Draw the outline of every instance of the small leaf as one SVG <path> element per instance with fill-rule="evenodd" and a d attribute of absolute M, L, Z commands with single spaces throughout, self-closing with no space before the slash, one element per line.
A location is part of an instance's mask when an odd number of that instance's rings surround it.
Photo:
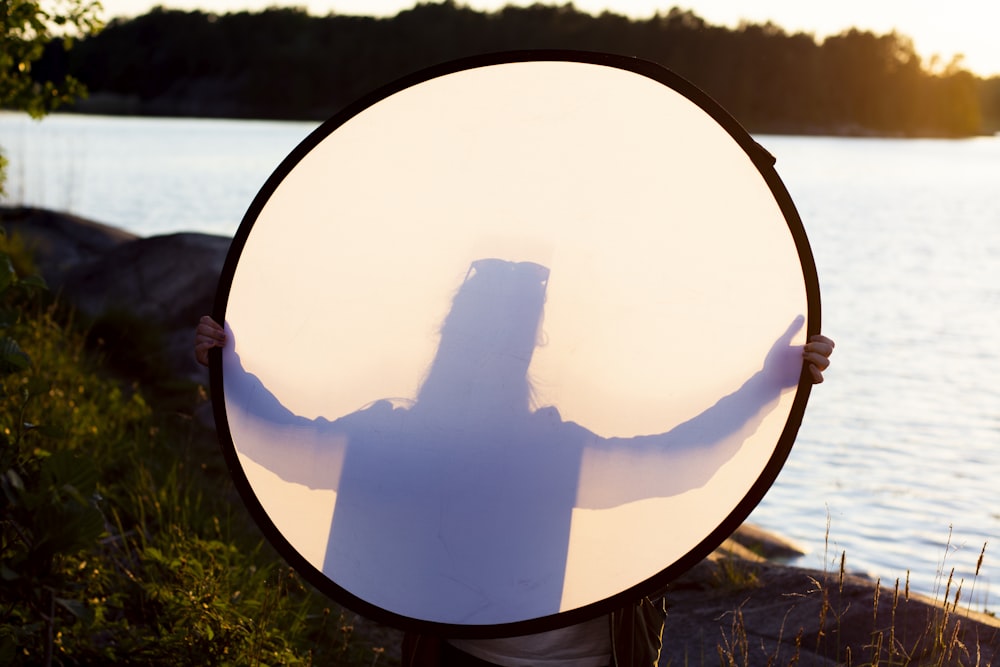
<path fill-rule="evenodd" d="M 8 337 L 0 338 L 0 373 L 7 374 L 23 370 L 30 366 L 31 361 L 27 354 L 22 350 L 16 341 Z"/>
<path fill-rule="evenodd" d="M 18 473 L 14 469 L 10 469 L 4 474 L 3 479 L 4 483 L 8 484 L 13 489 L 19 491 L 23 491 L 25 487 L 23 481 Z"/>
<path fill-rule="evenodd" d="M 0 489 L 2 489 L 4 496 L 10 504 L 15 505 L 19 504 L 25 489 L 23 481 L 16 471 L 10 468 L 0 479 Z"/>

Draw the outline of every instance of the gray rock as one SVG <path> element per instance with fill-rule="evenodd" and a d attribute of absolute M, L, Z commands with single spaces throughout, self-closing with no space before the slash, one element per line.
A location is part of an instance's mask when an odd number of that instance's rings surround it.
<path fill-rule="evenodd" d="M 156 326 L 164 334 L 165 354 L 171 368 L 180 376 L 201 379 L 205 372 L 193 359 L 193 333 L 199 317 L 212 311 L 218 280 L 230 243 L 229 238 L 202 234 L 185 233 L 139 239 L 114 247 L 98 259 L 79 265 L 67 271 L 63 292 L 82 312 L 94 317 L 110 312 L 126 312 Z"/>
<path fill-rule="evenodd" d="M 736 566 L 754 574 L 739 581 L 713 579 L 702 581 L 702 586 L 678 587 L 667 593 L 668 611 L 661 665 L 720 664 L 760 667 L 780 665 L 817 666 L 881 664 L 990 665 L 1000 659 L 1000 622 L 997 618 L 951 603 L 906 593 L 903 588 L 885 587 L 867 578 L 791 567 L 767 562 L 740 562 Z"/>
<path fill-rule="evenodd" d="M 39 271 L 51 288 L 93 321 L 110 313 L 127 313 L 162 333 L 163 350 L 150 350 L 150 354 L 162 354 L 170 371 L 181 377 L 207 382 L 207 373 L 193 358 L 193 333 L 199 316 L 211 313 L 219 278 L 231 241 L 228 237 L 193 233 L 185 233 L 142 238 L 117 229 L 78 217 L 39 209 L 0 209 L 0 222 L 11 235 L 20 235 L 34 252 Z"/>
<path fill-rule="evenodd" d="M 116 246 L 136 240 L 137 236 L 119 229 L 69 214 L 28 207 L 0 207 L 0 222 L 9 236 L 19 236 L 34 253 L 42 276 L 51 285 L 59 286 L 65 282 L 65 272 L 79 265 L 99 258 L 105 253 Z"/>

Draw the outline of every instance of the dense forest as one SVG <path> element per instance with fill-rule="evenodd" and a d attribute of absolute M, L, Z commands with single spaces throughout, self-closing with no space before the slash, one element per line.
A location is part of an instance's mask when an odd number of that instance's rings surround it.
<path fill-rule="evenodd" d="M 331 15 L 318 18 L 298 8 L 219 14 L 156 9 L 135 19 L 114 19 L 104 30 L 64 51 L 61 42 L 53 42 L 35 74 L 43 77 L 71 73 L 90 89 L 91 97 L 77 107 L 84 112 L 324 120 L 346 104 L 381 85 L 423 67 L 461 56 L 512 49 L 555 48 L 613 52 L 647 59 L 668 67 L 710 94 L 751 131 L 761 132 L 930 136 L 967 136 L 1000 130 L 1000 77 L 982 79 L 961 68 L 961 61 L 944 64 L 923 62 L 908 37 L 894 33 L 880 35 L 854 29 L 821 40 L 804 33 L 791 34 L 772 24 L 744 24 L 735 29 L 711 25 L 691 11 L 675 8 L 642 21 L 607 12 L 596 17 L 567 5 L 537 5 L 481 12 L 450 1 L 417 5 L 390 18 Z"/>

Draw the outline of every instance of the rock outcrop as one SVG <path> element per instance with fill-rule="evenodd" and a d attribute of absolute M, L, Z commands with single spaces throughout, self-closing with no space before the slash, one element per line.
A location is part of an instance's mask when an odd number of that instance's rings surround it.
<path fill-rule="evenodd" d="M 970 609 L 968 603 L 930 599 L 907 591 L 905 581 L 887 586 L 869 578 L 846 573 L 813 570 L 780 564 L 731 546 L 745 539 L 744 531 L 759 533 L 758 529 L 743 525 L 734 536 L 701 563 L 673 583 L 667 594 L 668 612 L 660 665 L 691 665 L 716 664 L 755 667 L 794 665 L 801 667 L 834 667 L 844 665 L 913 665 L 984 666 L 1000 664 L 1000 618 Z"/>
<path fill-rule="evenodd" d="M 18 235 L 34 253 L 39 271 L 50 287 L 87 317 L 95 320 L 110 313 L 126 313 L 150 325 L 162 334 L 163 350 L 149 352 L 162 354 L 170 371 L 181 377 L 205 381 L 208 373 L 194 361 L 192 352 L 193 332 L 199 316 L 211 313 L 219 278 L 231 241 L 228 237 L 193 233 L 183 233 L 142 238 L 115 228 L 74 216 L 33 208 L 1 208 L 0 223 L 10 235 Z"/>

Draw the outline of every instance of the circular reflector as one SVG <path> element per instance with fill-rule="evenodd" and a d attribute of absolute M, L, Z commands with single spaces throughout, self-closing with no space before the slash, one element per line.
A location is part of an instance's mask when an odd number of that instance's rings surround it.
<path fill-rule="evenodd" d="M 266 536 L 307 579 L 334 598 L 381 622 L 452 636 L 500 636 L 547 630 L 602 614 L 661 587 L 709 553 L 743 521 L 773 482 L 793 443 L 810 389 L 802 370 L 801 345 L 819 329 L 819 292 L 810 250 L 798 215 L 767 154 L 723 109 L 685 80 L 650 62 L 603 54 L 545 51 L 505 53 L 447 63 L 403 79 L 354 104 L 319 127 L 279 166 L 250 207 L 234 239 L 220 282 L 214 315 L 229 331 L 229 345 L 211 361 L 211 382 L 220 437 L 236 484 Z"/>

